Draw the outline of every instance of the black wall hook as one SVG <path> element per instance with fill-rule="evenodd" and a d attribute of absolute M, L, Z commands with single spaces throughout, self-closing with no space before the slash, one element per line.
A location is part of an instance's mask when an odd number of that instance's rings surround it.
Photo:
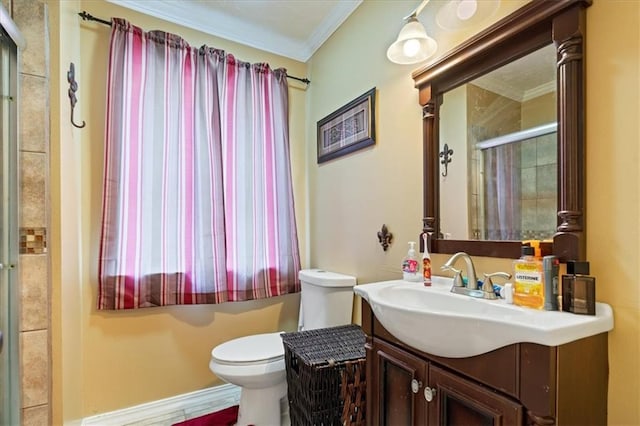
<path fill-rule="evenodd" d="M 77 128 L 84 128 L 86 125 L 85 121 L 83 120 L 81 125 L 76 124 L 74 121 L 74 109 L 77 102 L 76 94 L 75 93 L 78 89 L 78 85 L 75 79 L 75 67 L 73 62 L 71 62 L 69 70 L 67 74 L 67 79 L 69 83 L 68 95 L 70 100 L 71 110 L 70 116 L 71 124 Z"/>

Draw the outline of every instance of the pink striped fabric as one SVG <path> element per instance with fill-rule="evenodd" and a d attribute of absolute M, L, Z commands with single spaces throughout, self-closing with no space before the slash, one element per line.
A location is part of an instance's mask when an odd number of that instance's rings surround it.
<path fill-rule="evenodd" d="M 300 266 L 291 177 L 288 132 L 288 89 L 285 69 L 271 70 L 267 64 L 247 64 L 219 50 L 206 47 L 192 48 L 178 36 L 158 31 L 146 32 L 121 19 L 114 18 L 111 38 L 107 96 L 102 227 L 100 246 L 98 309 L 129 309 L 166 305 L 216 303 L 273 297 L 301 290 L 297 276 Z"/>

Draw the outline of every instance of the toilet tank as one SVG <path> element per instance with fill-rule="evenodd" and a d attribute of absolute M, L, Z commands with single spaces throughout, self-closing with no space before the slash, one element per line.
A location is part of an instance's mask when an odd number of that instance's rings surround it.
<path fill-rule="evenodd" d="M 306 330 L 350 324 L 352 319 L 353 294 L 353 288 L 356 284 L 356 277 L 345 275 L 320 269 L 307 269 L 299 271 L 299 277 L 301 284 L 301 296 L 299 330 Z"/>

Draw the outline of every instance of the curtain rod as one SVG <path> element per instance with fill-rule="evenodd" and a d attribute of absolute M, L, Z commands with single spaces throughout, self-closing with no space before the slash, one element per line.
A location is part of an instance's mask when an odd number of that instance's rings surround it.
<path fill-rule="evenodd" d="M 541 125 L 523 130 L 492 138 L 475 144 L 475 148 L 482 150 L 499 146 L 515 142 L 520 142 L 525 140 L 552 133 L 557 131 L 557 122 L 553 122 L 547 124 Z"/>
<path fill-rule="evenodd" d="M 110 26 L 112 25 L 111 21 L 109 21 L 99 18 L 93 16 L 85 11 L 81 11 L 83 12 L 77 14 L 84 20 L 94 21 L 97 22 Z M 308 85 L 311 81 L 305 77 L 305 78 L 298 77 L 289 75 L 290 74 L 286 74 L 287 78 L 293 79 L 302 82 Z"/>

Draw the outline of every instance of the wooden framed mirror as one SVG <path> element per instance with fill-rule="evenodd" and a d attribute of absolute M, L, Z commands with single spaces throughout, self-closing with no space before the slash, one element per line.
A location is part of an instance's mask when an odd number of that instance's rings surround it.
<path fill-rule="evenodd" d="M 522 240 L 483 240 L 472 238 L 448 239 L 442 232 L 440 185 L 441 160 L 440 156 L 444 143 L 440 140 L 442 107 L 445 94 L 467 83 L 551 45 L 556 54 L 555 93 L 557 137 L 557 186 L 555 190 L 557 215 L 555 233 L 551 230 L 554 254 L 562 261 L 585 259 L 584 209 L 585 205 L 584 74 L 585 13 L 592 0 L 533 0 L 520 9 L 470 39 L 434 63 L 413 73 L 412 77 L 419 92 L 419 102 L 423 109 L 424 179 L 423 191 L 424 203 L 423 233 L 429 234 L 429 250 L 434 253 L 452 253 L 464 251 L 471 255 L 510 258 L 519 258 Z M 454 197 L 461 194 L 445 194 Z"/>

